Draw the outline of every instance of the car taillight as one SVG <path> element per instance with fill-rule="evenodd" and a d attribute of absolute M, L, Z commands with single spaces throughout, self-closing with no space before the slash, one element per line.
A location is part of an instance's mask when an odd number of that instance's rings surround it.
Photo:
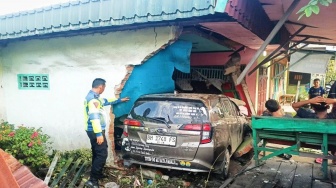
<path fill-rule="evenodd" d="M 137 120 L 129 119 L 125 119 L 124 122 L 124 128 L 123 135 L 126 137 L 130 136 L 128 134 L 128 126 L 134 126 L 138 127 L 142 126 L 141 122 Z"/>
<path fill-rule="evenodd" d="M 202 124 L 187 124 L 183 125 L 180 129 L 185 130 L 197 131 L 201 131 L 202 129 Z"/>
<path fill-rule="evenodd" d="M 184 125 L 179 129 L 184 130 L 197 131 L 201 131 L 201 139 L 200 143 L 203 144 L 210 143 L 211 141 L 211 124 L 207 123 L 203 124 L 186 124 Z"/>
<path fill-rule="evenodd" d="M 129 119 L 125 119 L 124 121 L 124 125 L 133 126 L 137 126 L 138 127 L 142 126 L 141 122 L 137 120 Z"/>
<path fill-rule="evenodd" d="M 203 144 L 210 143 L 211 141 L 211 125 L 209 124 L 203 124 L 203 130 L 201 134 L 202 134 L 201 142 L 199 143 Z"/>

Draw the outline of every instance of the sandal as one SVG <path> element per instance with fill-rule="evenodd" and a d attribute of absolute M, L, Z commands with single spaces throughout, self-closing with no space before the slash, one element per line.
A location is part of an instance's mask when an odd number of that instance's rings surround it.
<path fill-rule="evenodd" d="M 322 164 L 323 160 L 322 158 L 316 158 L 315 161 L 315 163 Z"/>
<path fill-rule="evenodd" d="M 293 156 L 289 154 L 281 154 L 279 155 L 278 156 L 278 157 L 288 160 Z"/>

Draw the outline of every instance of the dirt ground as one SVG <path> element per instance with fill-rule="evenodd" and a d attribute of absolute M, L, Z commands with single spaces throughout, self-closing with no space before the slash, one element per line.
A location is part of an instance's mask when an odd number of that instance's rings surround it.
<path fill-rule="evenodd" d="M 122 188 L 127 188 L 136 186 L 141 187 L 166 187 L 172 188 L 176 187 L 202 188 L 206 187 L 211 188 L 218 188 L 223 184 L 224 180 L 218 178 L 216 174 L 202 173 L 195 173 L 175 170 L 171 170 L 141 166 L 134 166 L 130 168 L 125 170 L 121 170 L 111 167 L 106 167 L 104 171 L 108 177 L 100 181 L 101 188 L 106 186 L 108 182 L 114 182 Z M 229 172 L 230 177 L 235 175 L 248 166 L 251 162 L 252 156 L 252 152 L 251 152 L 238 159 L 231 159 L 230 163 Z"/>

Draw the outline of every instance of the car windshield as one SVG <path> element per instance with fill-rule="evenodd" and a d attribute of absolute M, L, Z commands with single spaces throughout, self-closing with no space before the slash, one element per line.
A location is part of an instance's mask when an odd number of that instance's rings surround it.
<path fill-rule="evenodd" d="M 131 111 L 129 117 L 133 119 L 137 119 L 145 121 L 154 121 L 158 123 L 175 124 L 198 123 L 208 122 L 208 113 L 203 103 L 199 102 L 192 102 L 170 101 L 137 101 Z"/>

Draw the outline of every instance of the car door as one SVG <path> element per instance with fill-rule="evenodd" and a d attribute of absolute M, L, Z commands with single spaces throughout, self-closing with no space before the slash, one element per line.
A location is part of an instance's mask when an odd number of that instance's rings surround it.
<path fill-rule="evenodd" d="M 235 117 L 237 121 L 232 125 L 233 129 L 233 132 L 232 139 L 234 139 L 236 143 L 237 148 L 238 147 L 241 143 L 243 139 L 243 126 L 244 122 L 240 114 L 238 106 L 232 101 L 230 101 L 231 108 L 231 112 L 234 117 Z M 231 148 L 235 150 L 236 148 Z"/>
<path fill-rule="evenodd" d="M 212 109 L 209 111 L 212 125 L 213 125 L 214 133 L 215 156 L 218 156 L 227 146 L 231 144 L 230 139 L 230 128 L 229 121 L 225 118 L 229 116 L 228 115 L 223 109 L 224 109 L 223 104 L 218 97 L 216 100 L 211 101 L 211 105 Z"/>
<path fill-rule="evenodd" d="M 224 97 L 226 98 L 221 98 L 220 100 L 222 104 L 222 108 L 224 112 L 225 116 L 225 120 L 228 127 L 227 130 L 228 130 L 231 144 L 230 144 L 232 148 L 235 148 L 237 144 L 237 142 L 236 138 L 232 137 L 235 135 L 235 129 L 234 125 L 238 124 L 237 123 L 237 119 L 233 114 L 231 104 L 230 105 L 231 101 L 228 98 Z"/>

